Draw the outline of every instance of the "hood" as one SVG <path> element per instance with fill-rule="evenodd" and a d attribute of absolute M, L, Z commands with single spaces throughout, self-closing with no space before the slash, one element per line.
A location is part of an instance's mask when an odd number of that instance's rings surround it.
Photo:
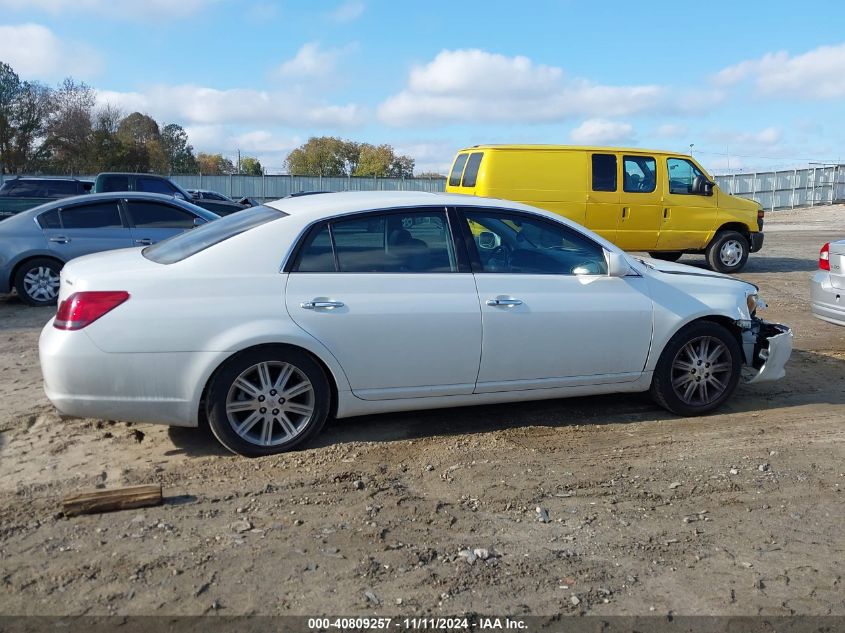
<path fill-rule="evenodd" d="M 690 276 L 700 278 L 709 278 L 734 282 L 751 286 L 757 289 L 756 285 L 741 279 L 717 272 L 693 266 L 665 261 L 652 258 L 628 255 L 629 260 L 632 260 L 638 272 L 666 278 L 673 276 Z"/>

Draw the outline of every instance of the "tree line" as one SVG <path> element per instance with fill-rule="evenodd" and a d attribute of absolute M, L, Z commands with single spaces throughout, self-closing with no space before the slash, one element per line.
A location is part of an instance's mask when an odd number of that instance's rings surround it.
<path fill-rule="evenodd" d="M 221 154 L 195 153 L 184 128 L 176 123 L 159 124 L 154 118 L 139 112 L 125 113 L 111 105 L 98 105 L 94 88 L 68 77 L 56 87 L 22 79 L 7 63 L 0 62 L 0 172 L 12 174 L 93 174 L 105 171 L 124 171 L 175 174 L 201 173 L 209 175 L 234 174 L 261 175 L 265 171 L 258 159 L 250 156 L 240 158 L 237 165 Z M 285 165 L 290 174 L 306 176 L 414 177 L 414 158 L 396 153 L 390 144 L 376 145 L 326 136 L 311 138 L 286 156 Z"/>

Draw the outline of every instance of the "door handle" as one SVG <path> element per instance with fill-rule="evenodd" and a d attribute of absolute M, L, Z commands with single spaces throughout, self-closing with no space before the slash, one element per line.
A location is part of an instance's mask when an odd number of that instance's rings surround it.
<path fill-rule="evenodd" d="M 670 209 L 668 208 L 664 208 L 663 213 L 663 217 L 664 219 L 668 219 L 670 215 Z"/>
<path fill-rule="evenodd" d="M 485 304 L 489 306 L 500 307 L 510 307 L 522 305 L 523 301 L 518 299 L 510 298 L 498 298 L 494 299 L 488 299 Z"/>
<path fill-rule="evenodd" d="M 144 238 L 140 239 L 137 239 L 133 242 L 137 245 L 151 245 L 153 244 L 153 240 L 149 238 Z"/>
<path fill-rule="evenodd" d="M 626 219 L 626 218 L 628 215 L 629 210 L 627 207 L 623 207 L 622 210 L 622 219 Z"/>
<path fill-rule="evenodd" d="M 53 237 L 50 237 L 49 240 L 51 242 L 61 244 L 66 244 L 70 242 L 71 240 L 70 238 L 63 236 L 57 236 Z"/>
<path fill-rule="evenodd" d="M 311 310 L 320 308 L 331 309 L 337 308 L 344 307 L 344 303 L 340 301 L 321 301 L 313 300 L 309 301 L 300 303 L 300 308 Z"/>

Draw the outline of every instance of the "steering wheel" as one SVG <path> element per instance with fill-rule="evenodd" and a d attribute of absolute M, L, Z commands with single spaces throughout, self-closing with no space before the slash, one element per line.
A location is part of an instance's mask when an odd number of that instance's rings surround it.
<path fill-rule="evenodd" d="M 503 243 L 491 251 L 488 260 L 487 264 L 489 268 L 496 270 L 506 271 L 510 270 L 511 264 L 511 251 L 509 247 Z"/>

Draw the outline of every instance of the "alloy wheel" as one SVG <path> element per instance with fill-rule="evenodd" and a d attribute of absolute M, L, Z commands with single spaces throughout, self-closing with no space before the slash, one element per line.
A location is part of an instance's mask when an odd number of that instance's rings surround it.
<path fill-rule="evenodd" d="M 671 375 L 672 387 L 676 395 L 686 404 L 696 406 L 704 406 L 716 401 L 727 389 L 730 381 L 733 364 L 728 347 L 716 337 L 703 336 L 691 340 L 678 351 L 672 363 Z"/>
<path fill-rule="evenodd" d="M 43 302 L 49 302 L 55 300 L 58 295 L 60 284 L 60 278 L 59 274 L 48 266 L 39 266 L 28 271 L 24 277 L 23 282 L 25 291 L 30 298 L 36 301 Z"/>
<path fill-rule="evenodd" d="M 287 443 L 304 431 L 313 417 L 316 404 L 314 387 L 303 371 L 289 363 L 278 361 L 266 361 L 250 366 L 235 379 L 228 392 L 225 405 L 228 421 L 235 433 L 247 442 L 255 445 L 269 447 Z"/>

